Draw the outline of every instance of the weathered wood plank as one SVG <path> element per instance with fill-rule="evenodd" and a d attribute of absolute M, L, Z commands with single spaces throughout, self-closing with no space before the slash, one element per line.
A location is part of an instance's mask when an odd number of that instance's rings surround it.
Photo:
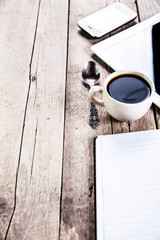
<path fill-rule="evenodd" d="M 142 21 L 158 13 L 159 11 L 160 13 L 160 4 L 159 0 L 152 0 L 148 1 L 142 0 L 138 0 L 136 1 L 137 3 L 138 11 L 139 13 L 140 21 Z"/>
<path fill-rule="evenodd" d="M 68 11 L 68 2 L 61 0 L 57 1 L 47 0 L 41 0 L 39 15 L 38 21 L 32 61 L 31 66 L 31 82 L 27 107 L 23 140 L 16 193 L 16 206 L 9 230 L 8 235 L 8 239 L 16 240 L 18 239 L 29 240 L 59 239 L 59 225 L 61 188 L 62 168 L 63 140 L 64 118 L 65 91 L 66 71 L 67 45 Z"/>
<path fill-rule="evenodd" d="M 33 44 L 36 22 L 39 1 L 26 1 L 15 0 L 11 1 L 1 1 L 0 4 L 0 75 L 0 111 L 1 115 L 0 124 L 0 151 L 1 155 L 0 162 L 0 240 L 7 238 L 7 233 L 12 215 L 15 205 L 15 187 L 17 173 L 19 165 L 19 161 L 24 117 L 29 84 L 29 66 L 31 59 L 31 55 Z"/>
<path fill-rule="evenodd" d="M 104 1 L 95 0 L 94 2 L 89 0 L 83 0 L 80 2 L 76 0 L 70 2 L 69 46 L 67 81 L 66 102 L 65 142 L 63 172 L 63 185 L 62 202 L 61 225 L 60 239 L 64 240 L 77 239 L 95 239 L 94 224 L 94 174 L 93 151 L 93 139 L 98 135 L 112 132 L 110 120 L 110 116 L 100 107 L 97 106 L 101 123 L 97 130 L 91 128 L 88 123 L 90 112 L 90 102 L 88 96 L 88 88 L 82 83 L 81 72 L 84 65 L 87 61 L 92 59 L 92 53 L 89 47 L 97 40 L 93 40 L 89 35 L 78 28 L 77 25 L 78 20 L 87 15 L 107 5 Z M 104 67 L 103 63 L 97 61 L 97 58 L 94 58 L 100 68 L 101 78 L 102 83 L 108 74 Z"/>

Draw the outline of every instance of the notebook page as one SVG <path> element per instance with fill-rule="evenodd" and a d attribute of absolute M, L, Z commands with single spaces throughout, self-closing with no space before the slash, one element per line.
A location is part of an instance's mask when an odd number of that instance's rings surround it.
<path fill-rule="evenodd" d="M 96 143 L 96 182 L 97 228 L 97 240 L 160 240 L 160 130 L 152 130 L 139 132 L 102 136 L 98 136 Z"/>

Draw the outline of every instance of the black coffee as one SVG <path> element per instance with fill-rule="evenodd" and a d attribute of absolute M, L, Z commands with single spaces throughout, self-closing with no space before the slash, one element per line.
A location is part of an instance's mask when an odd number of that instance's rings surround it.
<path fill-rule="evenodd" d="M 128 104 L 138 103 L 144 100 L 150 96 L 151 90 L 149 85 L 143 78 L 136 75 L 130 74 L 123 74 L 123 75 L 116 77 L 110 81 L 107 87 L 107 90 L 112 98 L 124 103 L 130 103 Z"/>

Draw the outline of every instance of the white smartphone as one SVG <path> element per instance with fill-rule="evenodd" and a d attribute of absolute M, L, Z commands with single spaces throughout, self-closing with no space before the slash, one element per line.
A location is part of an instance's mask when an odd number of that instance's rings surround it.
<path fill-rule="evenodd" d="M 137 15 L 136 13 L 122 3 L 116 2 L 86 17 L 82 19 L 78 22 L 78 26 L 87 32 L 93 37 L 97 37 L 97 38 L 102 36 L 125 24 L 135 19 Z"/>

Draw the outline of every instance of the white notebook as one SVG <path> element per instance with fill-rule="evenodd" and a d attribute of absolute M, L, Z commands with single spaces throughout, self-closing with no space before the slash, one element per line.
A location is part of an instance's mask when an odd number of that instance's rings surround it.
<path fill-rule="evenodd" d="M 114 135 L 106 135 L 97 137 L 95 141 L 95 167 L 96 189 L 96 226 L 97 240 L 160 240 L 160 130 L 149 130 L 139 132 L 118 134 Z"/>

